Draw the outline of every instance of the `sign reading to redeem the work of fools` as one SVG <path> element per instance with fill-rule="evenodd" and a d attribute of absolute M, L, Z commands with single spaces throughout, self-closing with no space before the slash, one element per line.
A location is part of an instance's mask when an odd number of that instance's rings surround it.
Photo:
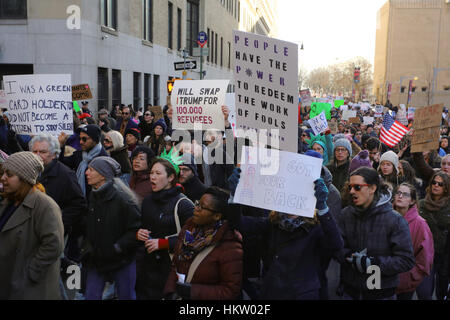
<path fill-rule="evenodd" d="M 224 117 L 222 111 L 222 107 L 224 104 L 229 80 L 177 80 L 174 84 L 171 97 L 171 103 L 173 107 L 173 129 L 177 129 L 194 130 L 194 129 L 203 130 L 215 129 L 224 131 L 225 127 Z"/>
<path fill-rule="evenodd" d="M 320 176 L 323 160 L 316 158 L 294 153 L 255 147 L 243 147 L 241 166 L 241 177 L 235 193 L 234 202 L 246 205 L 284 213 L 307 217 L 313 217 L 315 209 L 316 201 L 314 194 L 314 183 Z"/>
<path fill-rule="evenodd" d="M 38 135 L 45 133 L 54 135 L 58 135 L 62 132 L 71 135 L 73 134 L 73 111 L 71 74 L 36 74 L 34 75 L 26 75 L 4 76 L 4 89 L 8 103 L 7 108 L 11 115 L 10 121 L 12 129 L 18 134 Z"/>
<path fill-rule="evenodd" d="M 328 123 L 325 114 L 324 110 L 323 112 L 316 117 L 308 121 L 311 127 L 311 128 L 314 132 L 315 135 L 317 135 L 321 133 L 326 131 L 328 128 Z"/>
<path fill-rule="evenodd" d="M 298 144 L 297 140 L 298 126 L 298 45 L 296 44 L 258 35 L 239 31 L 233 31 L 234 47 L 233 55 L 235 60 L 234 76 L 236 89 L 236 100 L 237 122 L 238 129 L 256 131 L 267 138 L 266 145 L 288 151 L 297 152 Z"/>

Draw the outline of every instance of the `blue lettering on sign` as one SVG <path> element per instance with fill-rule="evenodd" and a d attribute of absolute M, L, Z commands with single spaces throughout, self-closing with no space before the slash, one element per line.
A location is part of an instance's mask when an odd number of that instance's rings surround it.
<path fill-rule="evenodd" d="M 201 31 L 198 35 L 198 41 L 203 44 L 204 43 L 208 40 L 208 37 L 206 33 L 202 31 L 202 33 Z"/>

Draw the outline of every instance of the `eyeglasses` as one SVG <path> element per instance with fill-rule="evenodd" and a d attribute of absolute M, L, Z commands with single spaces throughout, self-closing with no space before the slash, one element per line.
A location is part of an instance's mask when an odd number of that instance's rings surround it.
<path fill-rule="evenodd" d="M 431 185 L 437 185 L 441 187 L 444 187 L 444 183 L 443 182 L 433 181 L 432 180 Z"/>
<path fill-rule="evenodd" d="M 404 198 L 410 198 L 411 196 L 411 194 L 409 193 L 398 191 L 396 194 L 396 196 Z"/>
<path fill-rule="evenodd" d="M 343 152 L 349 151 L 345 148 L 337 148 L 334 150 L 338 153 L 345 153 Z"/>
<path fill-rule="evenodd" d="M 91 138 L 84 137 L 80 137 L 80 141 L 87 142 L 89 138 L 90 139 Z"/>
<path fill-rule="evenodd" d="M 349 184 L 348 187 L 348 191 L 351 191 L 353 189 L 358 192 L 359 191 L 363 188 L 361 187 L 367 187 L 370 185 L 368 184 Z"/>
<path fill-rule="evenodd" d="M 194 204 L 195 206 L 196 207 L 200 209 L 200 210 L 204 210 L 202 209 L 208 210 L 212 212 L 218 212 L 218 211 L 208 208 L 204 207 L 200 204 L 199 200 L 196 200 Z"/>

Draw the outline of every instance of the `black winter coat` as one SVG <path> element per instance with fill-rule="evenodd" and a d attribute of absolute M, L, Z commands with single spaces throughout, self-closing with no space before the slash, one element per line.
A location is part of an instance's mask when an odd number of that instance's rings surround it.
<path fill-rule="evenodd" d="M 117 187 L 113 181 L 109 181 L 98 190 L 91 192 L 89 208 L 87 220 L 87 239 L 91 252 L 90 258 L 88 262 L 88 266 L 96 268 L 98 272 L 102 273 L 113 272 L 131 263 L 136 257 L 136 250 L 139 244 L 136 235 L 141 223 L 138 205 L 131 200 L 129 195 Z"/>
<path fill-rule="evenodd" d="M 72 170 L 62 163 L 55 159 L 47 166 L 41 175 L 38 180 L 45 188 L 46 194 L 52 198 L 57 203 L 61 210 L 65 234 L 68 234 L 72 228 L 80 224 L 85 216 L 87 209 L 87 202 L 83 195 L 75 174 Z"/>
<path fill-rule="evenodd" d="M 151 231 L 150 236 L 155 239 L 161 239 L 168 238 L 169 242 L 169 251 L 165 250 L 159 250 L 148 254 L 142 242 L 139 252 L 137 270 L 136 292 L 138 299 L 161 299 L 163 296 L 163 292 L 171 267 L 171 260 L 169 254 L 173 252 L 178 238 L 174 214 L 175 206 L 178 200 L 184 197 L 179 187 L 175 187 L 168 190 L 164 190 L 150 194 L 142 201 L 142 207 L 141 228 Z M 181 229 L 189 218 L 193 215 L 194 207 L 190 201 L 186 200 L 182 200 L 178 206 L 178 213 Z"/>
<path fill-rule="evenodd" d="M 199 176 L 194 176 L 185 183 L 184 182 L 183 187 L 185 191 L 185 195 L 193 202 L 200 199 L 207 189 L 207 187 L 202 183 L 198 177 Z"/>

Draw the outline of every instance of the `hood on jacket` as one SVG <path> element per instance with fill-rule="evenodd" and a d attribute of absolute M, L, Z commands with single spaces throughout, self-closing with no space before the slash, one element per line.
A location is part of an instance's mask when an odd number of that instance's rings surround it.
<path fill-rule="evenodd" d="M 386 191 L 379 194 L 378 198 L 374 198 L 374 200 L 370 206 L 366 209 L 361 209 L 354 206 L 351 206 L 355 209 L 355 213 L 359 214 L 363 214 L 365 216 L 371 216 L 379 213 L 380 212 L 387 210 L 393 210 L 391 202 L 392 196 L 392 194 L 390 190 L 386 190 Z"/>

